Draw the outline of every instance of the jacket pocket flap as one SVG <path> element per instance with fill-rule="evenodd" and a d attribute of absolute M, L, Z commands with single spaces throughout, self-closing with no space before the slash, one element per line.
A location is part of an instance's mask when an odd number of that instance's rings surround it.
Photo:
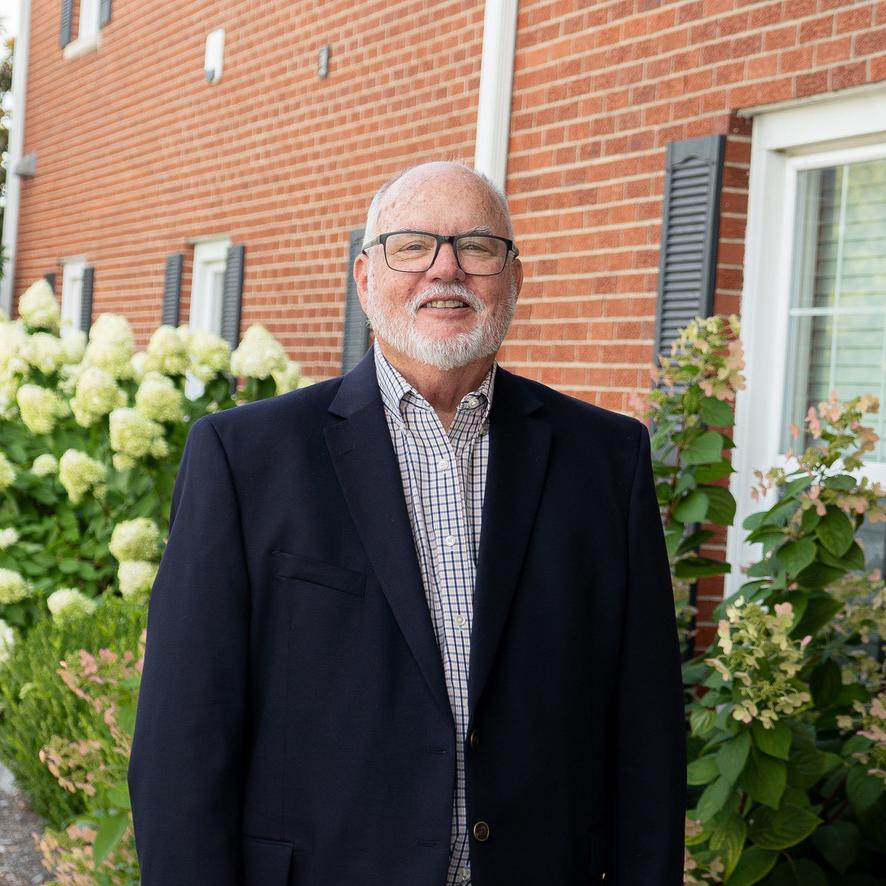
<path fill-rule="evenodd" d="M 355 595 L 363 596 L 364 592 L 366 576 L 362 573 L 339 566 L 274 549 L 272 553 L 275 576 L 283 578 L 299 579 L 308 582 L 321 585 Z"/>
<path fill-rule="evenodd" d="M 246 886 L 288 886 L 293 852 L 292 844 L 247 837 L 242 838 L 245 880 Z"/>

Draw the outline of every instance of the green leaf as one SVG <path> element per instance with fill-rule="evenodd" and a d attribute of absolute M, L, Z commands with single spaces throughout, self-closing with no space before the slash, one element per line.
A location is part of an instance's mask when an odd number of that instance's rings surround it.
<path fill-rule="evenodd" d="M 822 594 L 806 594 L 806 607 L 790 634 L 795 638 L 802 638 L 808 635 L 814 635 L 824 626 L 830 623 L 834 617 L 843 607 L 843 602 L 827 594 Z"/>
<path fill-rule="evenodd" d="M 736 502 L 728 489 L 718 486 L 707 486 L 702 487 L 709 500 L 707 516 L 707 521 L 718 525 L 731 526 L 736 512 Z"/>
<path fill-rule="evenodd" d="M 785 484 L 781 491 L 783 499 L 791 498 L 804 491 L 813 483 L 814 478 L 804 474 L 804 475 Z"/>
<path fill-rule="evenodd" d="M 844 568 L 837 568 L 825 565 L 817 561 L 805 568 L 801 573 L 796 576 L 799 586 L 807 588 L 819 588 L 827 586 L 842 577 L 848 570 Z"/>
<path fill-rule="evenodd" d="M 760 807 L 754 810 L 749 820 L 750 827 L 749 832 L 751 841 L 762 849 L 783 850 L 799 843 L 811 834 L 822 821 L 818 816 L 800 807 L 785 803 L 777 810 Z"/>
<path fill-rule="evenodd" d="M 706 735 L 714 726 L 716 718 L 716 712 L 707 708 L 694 708 L 690 714 L 690 730 L 692 735 L 699 737 Z"/>
<path fill-rule="evenodd" d="M 837 698 L 842 687 L 842 673 L 838 664 L 832 659 L 826 659 L 813 669 L 811 673 L 809 683 L 815 707 L 819 710 L 829 707 Z"/>
<path fill-rule="evenodd" d="M 729 563 L 709 558 L 696 556 L 688 556 L 678 561 L 674 567 L 674 575 L 679 578 L 690 578 L 726 574 L 732 570 Z"/>
<path fill-rule="evenodd" d="M 886 794 L 881 794 L 880 798 L 858 818 L 862 832 L 868 841 L 872 842 L 876 848 L 882 852 L 886 852 Z"/>
<path fill-rule="evenodd" d="M 730 461 L 727 458 L 720 461 L 709 465 L 701 465 L 696 468 L 695 473 L 695 478 L 698 483 L 711 483 L 728 476 L 735 472 Z"/>
<path fill-rule="evenodd" d="M 720 773 L 732 783 L 736 781 L 744 769 L 751 747 L 751 737 L 748 731 L 744 730 L 721 746 L 716 755 L 716 760 Z"/>
<path fill-rule="evenodd" d="M 685 465 L 699 465 L 717 463 L 723 458 L 721 454 L 724 447 L 724 439 L 721 434 L 711 431 L 706 431 L 692 441 L 681 454 L 682 460 Z"/>
<path fill-rule="evenodd" d="M 695 490 L 687 495 L 675 508 L 672 513 L 675 520 L 685 524 L 690 523 L 699 523 L 703 521 L 708 509 L 708 498 L 706 494 L 698 490 Z"/>
<path fill-rule="evenodd" d="M 131 804 L 128 787 L 126 781 L 121 781 L 108 788 L 107 793 L 108 800 L 116 809 L 125 810 L 131 809 Z"/>
<path fill-rule="evenodd" d="M 783 540 L 787 533 L 785 529 L 765 524 L 749 533 L 746 540 L 751 543 L 761 542 L 764 543 Z"/>
<path fill-rule="evenodd" d="M 845 491 L 849 491 L 854 489 L 856 485 L 856 480 L 851 475 L 845 474 L 839 474 L 824 479 L 822 485 L 827 488 Z"/>
<path fill-rule="evenodd" d="M 867 773 L 867 765 L 857 765 L 850 768 L 847 776 L 846 787 L 847 796 L 856 815 L 860 815 L 870 808 L 877 802 L 884 790 L 884 784 L 882 780 Z"/>
<path fill-rule="evenodd" d="M 73 574 L 78 572 L 80 568 L 80 561 L 69 559 L 63 559 L 57 565 L 58 570 L 65 574 Z"/>
<path fill-rule="evenodd" d="M 838 820 L 815 830 L 812 839 L 814 844 L 824 859 L 840 874 L 844 874 L 854 861 L 858 853 L 860 845 L 860 834 L 858 829 L 853 823 L 843 820 Z"/>
<path fill-rule="evenodd" d="M 751 531 L 757 528 L 763 524 L 766 516 L 766 512 L 756 512 L 751 514 L 743 520 L 742 527 L 743 528 Z"/>
<path fill-rule="evenodd" d="M 720 857 L 724 867 L 724 875 L 727 879 L 734 870 L 744 848 L 747 835 L 747 825 L 742 816 L 732 812 L 713 830 L 710 837 L 709 846 Z"/>
<path fill-rule="evenodd" d="M 713 755 L 709 755 L 698 759 L 689 764 L 687 768 L 687 784 L 696 786 L 709 784 L 720 774 L 717 763 L 717 758 Z"/>
<path fill-rule="evenodd" d="M 703 823 L 708 821 L 722 809 L 733 790 L 733 783 L 722 775 L 706 787 L 696 807 L 696 816 Z"/>
<path fill-rule="evenodd" d="M 796 539 L 787 542 L 775 552 L 780 564 L 793 576 L 798 574 L 815 559 L 816 549 L 815 543 L 808 539 Z"/>
<path fill-rule="evenodd" d="M 704 397 L 700 404 L 700 413 L 702 421 L 707 424 L 718 427 L 731 427 L 734 423 L 734 414 L 733 409 L 729 402 L 720 400 L 714 397 Z"/>
<path fill-rule="evenodd" d="M 803 511 L 801 519 L 800 528 L 801 533 L 806 535 L 814 530 L 821 518 L 815 508 L 809 508 Z"/>
<path fill-rule="evenodd" d="M 778 857 L 778 853 L 753 846 L 745 849 L 740 858 L 731 876 L 726 879 L 727 886 L 751 886 L 761 880 L 771 871 Z"/>
<path fill-rule="evenodd" d="M 776 809 L 778 806 L 787 783 L 787 767 L 784 761 L 778 760 L 761 753 L 756 748 L 751 751 L 749 759 L 741 777 L 741 784 L 752 799 Z"/>
<path fill-rule="evenodd" d="M 816 535 L 823 545 L 836 557 L 841 557 L 849 548 L 852 543 L 855 531 L 854 527 L 844 512 L 838 507 L 830 506 L 816 527 L 815 531 Z"/>
<path fill-rule="evenodd" d="M 665 539 L 667 552 L 669 559 L 673 558 L 677 553 L 681 545 L 681 541 L 683 537 L 683 529 L 682 526 L 678 529 L 670 529 L 665 532 Z"/>
<path fill-rule="evenodd" d="M 130 815 L 128 811 L 105 817 L 101 820 L 93 847 L 93 859 L 96 865 L 100 865 L 103 860 L 110 854 L 120 841 L 130 822 Z"/>
<path fill-rule="evenodd" d="M 822 868 L 813 861 L 807 858 L 794 859 L 789 858 L 778 865 L 766 881 L 766 886 L 828 886 L 828 881 Z"/>
<path fill-rule="evenodd" d="M 684 554 L 696 549 L 713 537 L 715 533 L 710 530 L 703 529 L 692 533 L 681 541 L 676 551 L 678 555 Z"/>
<path fill-rule="evenodd" d="M 772 757 L 782 760 L 788 761 L 792 738 L 791 729 L 782 721 L 776 721 L 770 729 L 766 729 L 759 721 L 754 720 L 752 724 L 752 732 L 755 745 L 762 752 Z"/>
<path fill-rule="evenodd" d="M 828 755 L 818 750 L 813 742 L 806 740 L 798 739 L 792 748 L 789 760 L 788 781 L 791 786 L 804 789 L 812 787 L 822 776 L 827 771 L 830 761 Z"/>

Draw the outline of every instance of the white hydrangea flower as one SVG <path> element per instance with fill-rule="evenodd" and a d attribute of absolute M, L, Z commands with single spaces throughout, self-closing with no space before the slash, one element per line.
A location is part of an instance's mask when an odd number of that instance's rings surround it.
<path fill-rule="evenodd" d="M 54 373 L 64 361 L 64 353 L 61 340 L 52 334 L 45 332 L 37 332 L 27 337 L 22 349 L 21 355 L 30 365 L 46 375 Z"/>
<path fill-rule="evenodd" d="M 101 314 L 90 329 L 89 340 L 83 359 L 87 365 L 103 368 L 116 378 L 123 379 L 132 377 L 131 359 L 134 348 L 134 340 L 130 325 L 124 316 L 113 314 Z"/>
<path fill-rule="evenodd" d="M 287 358 L 284 349 L 262 324 L 255 324 L 247 330 L 239 346 L 231 355 L 231 371 L 235 376 L 246 378 L 265 379 L 274 371 L 285 371 L 287 367 Z"/>
<path fill-rule="evenodd" d="M 156 329 L 152 335 L 147 348 L 148 359 L 147 366 L 148 370 L 158 371 L 168 375 L 184 375 L 189 363 L 187 345 L 174 327 L 167 325 L 162 325 Z"/>
<path fill-rule="evenodd" d="M 13 396 L 17 387 L 17 378 L 28 373 L 29 365 L 23 354 L 28 350 L 28 336 L 20 322 L 0 324 L 0 379 L 8 386 L 12 386 L 11 392 Z"/>
<path fill-rule="evenodd" d="M 229 343 L 213 333 L 203 330 L 190 331 L 187 327 L 179 327 L 179 333 L 187 340 L 191 365 L 191 373 L 202 382 L 207 383 L 213 379 L 218 374 L 229 371 L 231 366 L 231 349 Z M 187 330 L 184 334 L 181 330 Z"/>
<path fill-rule="evenodd" d="M 67 364 L 75 364 L 80 362 L 84 356 L 87 343 L 87 335 L 83 330 L 77 329 L 70 332 L 60 339 L 62 351 L 62 363 Z"/>
<path fill-rule="evenodd" d="M 83 427 L 89 427 L 113 410 L 126 404 L 126 393 L 117 386 L 115 377 L 104 369 L 94 366 L 90 366 L 82 371 L 78 377 L 75 394 L 70 403 L 76 422 Z"/>
<path fill-rule="evenodd" d="M 0 604 L 9 604 L 18 602 L 32 595 L 33 589 L 20 573 L 14 570 L 4 568 L 0 568 Z"/>
<path fill-rule="evenodd" d="M 69 448 L 62 456 L 59 462 L 59 480 L 66 491 L 70 500 L 74 504 L 79 504 L 83 497 L 90 489 L 94 489 L 95 495 L 99 498 L 103 498 L 105 491 L 104 483 L 106 479 L 107 469 L 104 464 L 89 457 L 86 453 Z"/>
<path fill-rule="evenodd" d="M 31 467 L 31 471 L 34 475 L 42 477 L 58 474 L 58 460 L 50 453 L 44 453 L 37 457 L 34 461 Z"/>
<path fill-rule="evenodd" d="M 159 567 L 157 563 L 134 560 L 128 560 L 120 563 L 118 569 L 118 578 L 119 588 L 122 596 L 128 599 L 143 598 L 150 594 Z"/>
<path fill-rule="evenodd" d="M 50 594 L 46 602 L 55 623 L 61 623 L 93 614 L 97 607 L 96 601 L 74 588 L 62 588 Z"/>
<path fill-rule="evenodd" d="M 46 280 L 41 278 L 30 286 L 20 298 L 18 306 L 19 315 L 31 329 L 46 329 L 53 332 L 57 332 L 59 328 L 60 310 L 52 288 Z"/>
<path fill-rule="evenodd" d="M 8 488 L 14 482 L 16 475 L 16 470 L 4 453 L 0 452 L 0 490 Z"/>
<path fill-rule="evenodd" d="M 306 376 L 302 376 L 299 381 L 298 386 L 299 389 L 308 387 L 314 384 L 314 380 Z"/>
<path fill-rule="evenodd" d="M 153 561 L 159 559 L 161 542 L 159 527 L 154 521 L 148 518 L 141 517 L 119 523 L 114 527 L 109 545 L 109 552 L 119 561 Z"/>
<path fill-rule="evenodd" d="M 112 464 L 117 471 L 125 471 L 134 468 L 137 464 L 136 460 L 129 456 L 122 453 L 114 453 L 112 456 Z"/>
<path fill-rule="evenodd" d="M 149 370 L 149 358 L 146 351 L 139 351 L 134 354 L 131 359 L 131 365 L 133 373 L 133 377 L 136 381 L 140 382 Z"/>
<path fill-rule="evenodd" d="M 138 411 L 150 419 L 160 422 L 177 422 L 183 420 L 183 393 L 168 376 L 155 371 L 149 371 L 145 375 L 135 396 L 135 405 Z"/>
<path fill-rule="evenodd" d="M 68 414 L 68 403 L 53 390 L 32 384 L 25 384 L 19 388 L 16 397 L 22 421 L 33 434 L 48 434 L 54 429 L 57 419 Z"/>
<path fill-rule="evenodd" d="M 10 658 L 15 642 L 15 636 L 12 629 L 5 620 L 0 619 L 0 665 L 4 664 Z"/>
<path fill-rule="evenodd" d="M 0 550 L 5 550 L 17 543 L 21 537 L 15 528 L 9 527 L 4 529 L 0 530 Z"/>
<path fill-rule="evenodd" d="M 301 378 L 301 367 L 297 362 L 289 360 L 287 363 L 286 369 L 282 371 L 274 370 L 272 375 L 276 383 L 278 395 L 297 389 Z"/>
<path fill-rule="evenodd" d="M 110 445 L 114 451 L 136 459 L 152 454 L 159 448 L 156 441 L 163 439 L 163 426 L 148 418 L 134 408 L 120 408 L 110 412 Z"/>

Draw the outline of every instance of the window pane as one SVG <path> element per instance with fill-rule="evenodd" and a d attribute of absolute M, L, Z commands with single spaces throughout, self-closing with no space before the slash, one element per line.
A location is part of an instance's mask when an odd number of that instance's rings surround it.
<path fill-rule="evenodd" d="M 832 390 L 843 400 L 868 392 L 883 399 L 886 385 L 886 159 L 799 172 L 792 301 L 789 329 L 788 385 L 783 422 L 782 451 L 791 445 L 788 426 L 801 423 L 809 407 L 829 398 Z M 886 462 L 886 444 L 882 439 L 871 460 Z M 880 415 L 867 418 L 883 438 L 883 419 Z"/>

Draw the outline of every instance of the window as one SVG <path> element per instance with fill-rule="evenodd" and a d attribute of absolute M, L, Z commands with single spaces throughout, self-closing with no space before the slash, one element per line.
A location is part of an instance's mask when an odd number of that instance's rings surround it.
<path fill-rule="evenodd" d="M 73 332 L 81 329 L 81 322 L 83 302 L 83 283 L 86 264 L 83 258 L 65 260 L 63 264 L 63 279 L 60 314 L 60 332 L 61 336 L 69 335 Z"/>
<path fill-rule="evenodd" d="M 189 318 L 188 323 L 190 328 L 209 331 L 217 335 L 222 335 L 222 316 L 224 297 L 224 284 L 228 250 L 231 240 L 224 238 L 195 243 Z M 186 384 L 186 393 L 191 399 L 201 395 L 203 388 L 202 383 L 195 378 L 189 377 Z"/>
<path fill-rule="evenodd" d="M 101 42 L 101 29 L 111 20 L 112 0 L 62 0 L 61 13 L 60 44 L 66 59 L 78 58 L 97 48 Z"/>
<path fill-rule="evenodd" d="M 790 424 L 802 425 L 808 407 L 826 399 L 834 389 L 842 400 L 863 393 L 886 395 L 886 90 L 881 89 L 758 115 L 754 118 L 741 328 L 747 355 L 747 390 L 739 395 L 736 410 L 736 451 L 732 489 L 738 503 L 735 527 L 761 506 L 750 499 L 754 470 L 789 464 L 786 452 L 805 443 L 790 440 Z M 727 550 L 734 574 L 727 580 L 727 594 L 737 589 L 744 579 L 737 567 L 754 559 L 755 551 L 743 542 L 744 530 L 730 530 Z M 872 479 L 886 484 L 886 444 L 882 440 L 863 470 Z M 865 551 L 870 565 L 883 555 L 883 525 L 874 526 Z M 886 431 L 882 414 L 866 417 L 882 439 Z"/>

